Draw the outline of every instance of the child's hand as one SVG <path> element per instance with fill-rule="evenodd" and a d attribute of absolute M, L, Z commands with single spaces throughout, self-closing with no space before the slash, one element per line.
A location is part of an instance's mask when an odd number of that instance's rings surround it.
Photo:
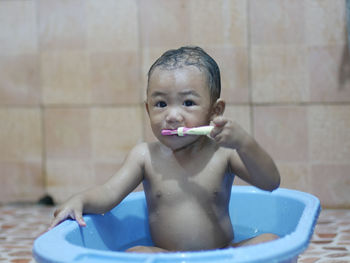
<path fill-rule="evenodd" d="M 82 203 L 79 198 L 75 197 L 72 198 L 55 210 L 54 214 L 54 218 L 48 230 L 50 230 L 65 220 L 69 218 L 76 220 L 80 226 L 86 226 L 86 223 L 83 218 L 82 213 L 83 206 Z"/>
<path fill-rule="evenodd" d="M 220 146 L 235 149 L 239 150 L 238 149 L 244 144 L 246 140 L 250 138 L 249 134 L 238 124 L 222 116 L 220 116 L 213 119 L 213 122 L 215 126 L 213 130 L 211 131 L 210 135 Z"/>

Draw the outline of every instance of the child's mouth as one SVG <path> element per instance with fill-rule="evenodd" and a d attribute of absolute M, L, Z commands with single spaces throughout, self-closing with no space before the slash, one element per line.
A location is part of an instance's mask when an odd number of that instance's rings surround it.
<path fill-rule="evenodd" d="M 178 134 L 177 129 L 163 129 L 162 131 L 161 129 L 161 134 L 164 136 L 178 136 Z"/>

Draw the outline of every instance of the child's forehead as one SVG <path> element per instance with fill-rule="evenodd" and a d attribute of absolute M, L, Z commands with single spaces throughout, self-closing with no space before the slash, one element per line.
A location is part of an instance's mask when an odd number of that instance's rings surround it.
<path fill-rule="evenodd" d="M 147 88 L 147 97 L 155 97 L 154 93 L 155 94 L 163 94 L 163 95 L 172 93 L 183 96 L 185 95 L 196 94 L 199 96 L 210 97 L 210 93 L 207 78 L 205 74 L 201 70 L 194 66 L 187 66 L 183 67 L 174 69 L 155 69 L 150 77 L 149 84 Z"/>
<path fill-rule="evenodd" d="M 205 79 L 206 81 L 207 77 L 204 71 L 200 68 L 196 66 L 190 65 L 185 65 L 187 66 L 182 66 L 174 68 L 167 68 L 159 67 L 155 68 L 150 77 L 150 79 L 158 81 L 166 81 L 173 80 L 173 79 L 185 81 L 201 80 Z"/>

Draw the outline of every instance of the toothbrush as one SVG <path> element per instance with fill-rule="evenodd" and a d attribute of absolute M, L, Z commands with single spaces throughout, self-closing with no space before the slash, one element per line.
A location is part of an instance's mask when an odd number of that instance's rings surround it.
<path fill-rule="evenodd" d="M 166 136 L 171 135 L 185 136 L 186 135 L 208 135 L 214 127 L 215 126 L 202 126 L 198 127 L 189 128 L 185 127 L 180 127 L 176 129 L 172 130 L 163 130 L 162 129 L 161 134 Z"/>

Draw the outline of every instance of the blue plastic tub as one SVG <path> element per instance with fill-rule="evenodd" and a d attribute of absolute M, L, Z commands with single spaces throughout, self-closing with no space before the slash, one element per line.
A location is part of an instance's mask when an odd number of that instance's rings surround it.
<path fill-rule="evenodd" d="M 260 190 L 254 187 L 246 186 L 233 186 L 230 204 L 230 214 L 235 233 L 235 242 L 251 237 L 260 233 L 269 232 L 279 235 L 280 239 L 265 243 L 252 246 L 205 251 L 191 252 L 158 253 L 154 254 L 132 253 L 122 252 L 127 248 L 137 245 L 153 245 L 149 233 L 145 197 L 143 192 L 132 193 L 119 205 L 104 215 L 88 215 L 84 216 L 87 226 L 81 227 L 74 221 L 68 220 L 36 239 L 34 243 L 33 252 L 35 260 L 40 263 L 45 262 L 139 262 L 150 263 L 173 262 L 195 262 L 199 263 L 212 262 L 296 262 L 298 255 L 306 249 L 310 239 L 320 211 L 320 202 L 315 196 L 303 192 L 281 188 L 271 193 Z"/>

